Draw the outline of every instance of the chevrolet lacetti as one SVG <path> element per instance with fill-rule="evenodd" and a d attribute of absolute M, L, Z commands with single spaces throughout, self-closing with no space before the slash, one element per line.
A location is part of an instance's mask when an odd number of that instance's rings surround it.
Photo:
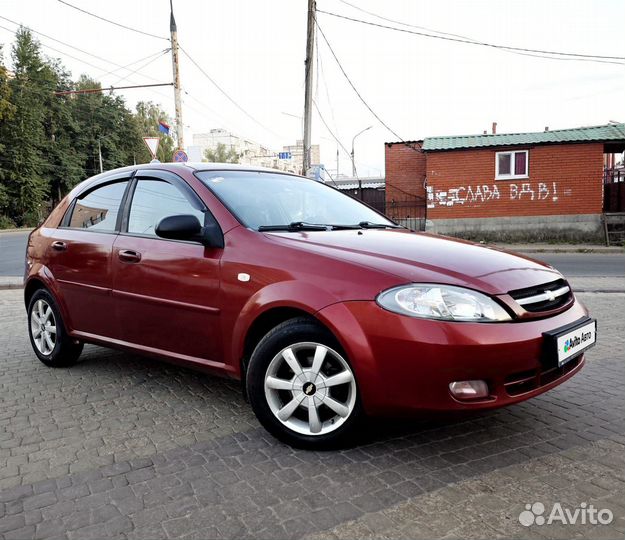
<path fill-rule="evenodd" d="M 88 179 L 73 189 L 30 236 L 27 248 L 24 292 L 30 338 L 35 353 L 46 366 L 68 366 L 78 361 L 84 342 L 120 348 L 241 380 L 254 412 L 266 430 L 290 444 L 319 449 L 345 441 L 365 416 L 394 415 L 419 411 L 480 410 L 508 405 L 533 397 L 562 383 L 583 368 L 585 350 L 595 342 L 596 324 L 559 272 L 543 263 L 494 249 L 435 235 L 411 232 L 347 195 L 314 180 L 270 170 L 218 164 L 150 164 L 114 170 Z"/>

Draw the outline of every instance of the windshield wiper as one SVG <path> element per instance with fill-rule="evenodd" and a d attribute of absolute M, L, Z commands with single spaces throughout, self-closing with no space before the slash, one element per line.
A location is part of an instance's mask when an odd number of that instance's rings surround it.
<path fill-rule="evenodd" d="M 393 224 L 388 224 L 376 223 L 368 221 L 361 221 L 358 225 L 362 228 L 366 229 L 391 228 L 403 228 L 402 226 Z"/>
<path fill-rule="evenodd" d="M 375 223 L 368 221 L 362 221 L 357 224 L 341 224 L 331 225 L 332 230 L 351 229 L 374 229 L 397 228 L 404 228 L 398 225 L 390 224 Z"/>
<path fill-rule="evenodd" d="M 294 232 L 299 231 L 327 231 L 329 228 L 329 226 L 321 224 L 315 224 L 299 221 L 297 222 L 291 222 L 290 224 L 278 225 L 262 225 L 258 227 L 258 231 L 262 232 L 265 231 L 290 231 Z"/>

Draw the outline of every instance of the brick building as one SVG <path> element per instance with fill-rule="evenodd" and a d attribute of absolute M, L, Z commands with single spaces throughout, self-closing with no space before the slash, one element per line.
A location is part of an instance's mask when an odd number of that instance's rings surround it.
<path fill-rule="evenodd" d="M 619 158 L 613 156 L 625 151 L 625 123 L 601 126 L 533 133 L 438 137 L 406 143 L 386 143 L 386 190 L 387 208 L 395 209 L 394 218 L 408 217 L 410 204 L 420 206 L 427 215 L 428 229 L 446 234 L 539 238 L 599 238 L 603 233 L 601 216 L 604 210 L 604 183 L 606 179 L 606 165 L 614 169 Z"/>

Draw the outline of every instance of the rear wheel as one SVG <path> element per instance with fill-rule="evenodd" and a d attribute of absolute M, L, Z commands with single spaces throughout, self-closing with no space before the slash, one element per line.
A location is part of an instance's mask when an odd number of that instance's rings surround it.
<path fill-rule="evenodd" d="M 275 328 L 262 339 L 252 354 L 247 373 L 247 389 L 253 409 L 263 426 L 279 439 L 292 445 L 310 448 L 319 448 L 336 446 L 345 443 L 362 418 L 362 414 L 355 375 L 340 346 L 333 335 L 314 321 L 304 318 L 288 320 Z"/>
<path fill-rule="evenodd" d="M 57 303 L 50 293 L 44 289 L 40 289 L 33 294 L 28 307 L 28 325 L 30 341 L 34 351 L 41 362 L 51 367 L 60 367 L 72 365 L 76 363 L 83 349 L 83 344 L 74 340 L 67 335 Z"/>

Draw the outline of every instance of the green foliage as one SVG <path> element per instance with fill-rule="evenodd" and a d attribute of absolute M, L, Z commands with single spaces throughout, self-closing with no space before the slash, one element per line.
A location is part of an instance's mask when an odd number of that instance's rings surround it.
<path fill-rule="evenodd" d="M 2 215 L 0 213 L 0 229 L 8 229 L 15 228 L 15 224 L 8 216 Z"/>
<path fill-rule="evenodd" d="M 40 207 L 47 193 L 48 185 L 43 175 L 44 161 L 41 151 L 44 139 L 43 119 L 45 115 L 45 96 L 54 90 L 55 82 L 50 68 L 42 60 L 39 45 L 27 30 L 19 28 L 12 51 L 14 75 L 8 82 L 11 92 L 11 101 L 14 108 L 13 118 L 0 124 L 0 139 L 4 144 L 3 159 L 2 182 L 9 196 L 8 213 L 20 226 L 24 214 Z"/>
<path fill-rule="evenodd" d="M 171 122 L 157 104 L 140 102 L 135 113 L 128 109 L 123 99 L 107 91 L 82 94 L 55 95 L 55 91 L 100 88 L 100 83 L 84 75 L 74 82 L 58 60 L 53 60 L 44 56 L 38 42 L 26 28 L 19 28 L 11 54 L 11 77 L 2 61 L 2 50 L 0 46 L 0 226 L 34 225 L 64 196 L 79 182 L 100 172 L 100 154 L 104 171 L 123 166 L 151 161 L 150 155 L 142 140 L 143 136 L 162 136 L 158 156 L 161 161 L 171 161 L 175 145 L 173 139 L 160 133 L 158 129 L 158 121 Z"/>
<path fill-rule="evenodd" d="M 242 154 L 236 152 L 234 148 L 227 149 L 226 145 L 222 143 L 218 143 L 216 149 L 206 149 L 204 152 L 204 156 L 207 162 L 224 163 L 239 163 Z"/>

